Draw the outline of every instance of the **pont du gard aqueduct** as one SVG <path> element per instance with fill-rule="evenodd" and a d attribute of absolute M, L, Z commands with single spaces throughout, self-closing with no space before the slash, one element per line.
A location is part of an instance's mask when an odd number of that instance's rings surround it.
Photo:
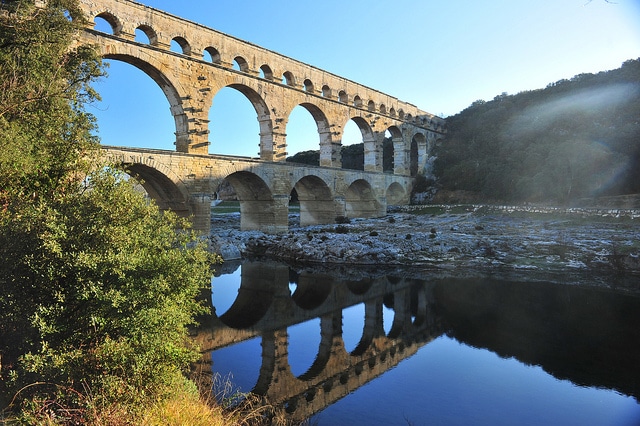
<path fill-rule="evenodd" d="M 158 150 L 102 145 L 104 155 L 141 180 L 148 193 L 161 207 L 192 218 L 196 230 L 209 231 L 211 221 L 211 203 L 224 179 L 233 186 L 240 204 L 242 229 L 278 233 L 287 231 L 289 200 L 294 188 L 300 202 L 300 225 L 333 223 L 337 217 L 374 217 L 386 214 L 387 205 L 408 203 L 415 176 L 425 171 L 433 144 L 445 133 L 444 120 L 386 94 L 259 46 L 130 0 L 80 0 L 81 5 L 91 25 L 79 35 L 78 42 L 96 45 L 103 58 L 125 62 L 142 70 L 160 87 L 168 100 L 175 123 L 175 150 Z M 243 94 L 253 105 L 259 125 L 259 158 L 209 154 L 209 111 L 216 93 L 226 87 L 233 88 Z M 286 128 L 290 112 L 300 105 L 311 114 L 317 126 L 320 158 L 318 167 L 286 162 L 287 151 Z M 352 119 L 361 131 L 364 145 L 364 170 L 341 169 L 341 143 L 344 127 Z M 393 171 L 383 172 L 382 147 L 385 135 L 391 135 L 393 146 Z M 99 31 L 93 27 L 100 19 L 109 23 L 111 32 Z M 137 30 L 146 34 L 149 42 L 136 41 Z M 177 42 L 181 51 L 171 50 L 172 42 Z"/>

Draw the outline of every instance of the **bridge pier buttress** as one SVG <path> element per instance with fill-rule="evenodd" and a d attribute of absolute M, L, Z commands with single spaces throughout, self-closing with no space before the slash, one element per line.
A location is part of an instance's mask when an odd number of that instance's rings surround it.
<path fill-rule="evenodd" d="M 190 201 L 190 205 L 192 213 L 192 225 L 194 230 L 209 234 L 211 224 L 211 196 L 208 194 L 192 194 Z"/>

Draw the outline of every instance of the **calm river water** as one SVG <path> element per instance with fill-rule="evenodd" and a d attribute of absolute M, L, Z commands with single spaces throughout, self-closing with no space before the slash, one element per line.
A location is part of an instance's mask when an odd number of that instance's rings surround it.
<path fill-rule="evenodd" d="M 308 419 L 312 425 L 344 425 L 635 425 L 640 424 L 640 298 L 639 292 L 582 285 L 541 282 L 509 281 L 489 277 L 460 279 L 426 273 L 422 279 L 402 278 L 402 274 L 360 273 L 354 270 L 296 271 L 277 263 L 245 262 L 212 279 L 213 316 L 204 320 L 196 339 L 210 352 L 211 371 L 230 380 L 238 390 L 266 396 L 271 403 L 284 407 L 293 421 Z"/>

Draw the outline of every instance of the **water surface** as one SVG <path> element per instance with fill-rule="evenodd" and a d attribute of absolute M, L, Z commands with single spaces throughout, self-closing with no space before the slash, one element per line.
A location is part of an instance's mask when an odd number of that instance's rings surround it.
<path fill-rule="evenodd" d="M 628 425 L 640 424 L 640 297 L 634 292 L 584 285 L 506 280 L 488 277 L 457 279 L 442 277 L 403 278 L 401 271 L 390 276 L 382 274 L 358 274 L 351 271 L 296 271 L 277 263 L 245 262 L 241 267 L 213 279 L 212 302 L 216 313 L 202 324 L 198 337 L 211 352 L 212 372 L 228 378 L 242 392 L 253 392 L 284 408 L 293 420 L 306 420 L 319 425 L 523 424 Z"/>

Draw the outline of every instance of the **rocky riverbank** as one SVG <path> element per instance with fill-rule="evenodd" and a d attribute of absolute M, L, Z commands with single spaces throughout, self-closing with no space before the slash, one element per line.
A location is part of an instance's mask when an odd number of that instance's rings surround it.
<path fill-rule="evenodd" d="M 290 231 L 283 235 L 269 235 L 255 231 L 240 231 L 239 213 L 216 215 L 212 218 L 211 248 L 227 259 L 246 257 L 261 257 L 282 260 L 298 264 L 332 265 L 337 264 L 391 266 L 404 266 L 446 270 L 517 271 L 557 272 L 562 271 L 596 271 L 606 273 L 640 273 L 640 210 L 555 209 L 551 208 L 478 206 L 412 206 L 391 211 L 385 217 L 370 219 L 353 219 L 346 223 L 300 227 L 298 215 L 290 215 Z"/>

